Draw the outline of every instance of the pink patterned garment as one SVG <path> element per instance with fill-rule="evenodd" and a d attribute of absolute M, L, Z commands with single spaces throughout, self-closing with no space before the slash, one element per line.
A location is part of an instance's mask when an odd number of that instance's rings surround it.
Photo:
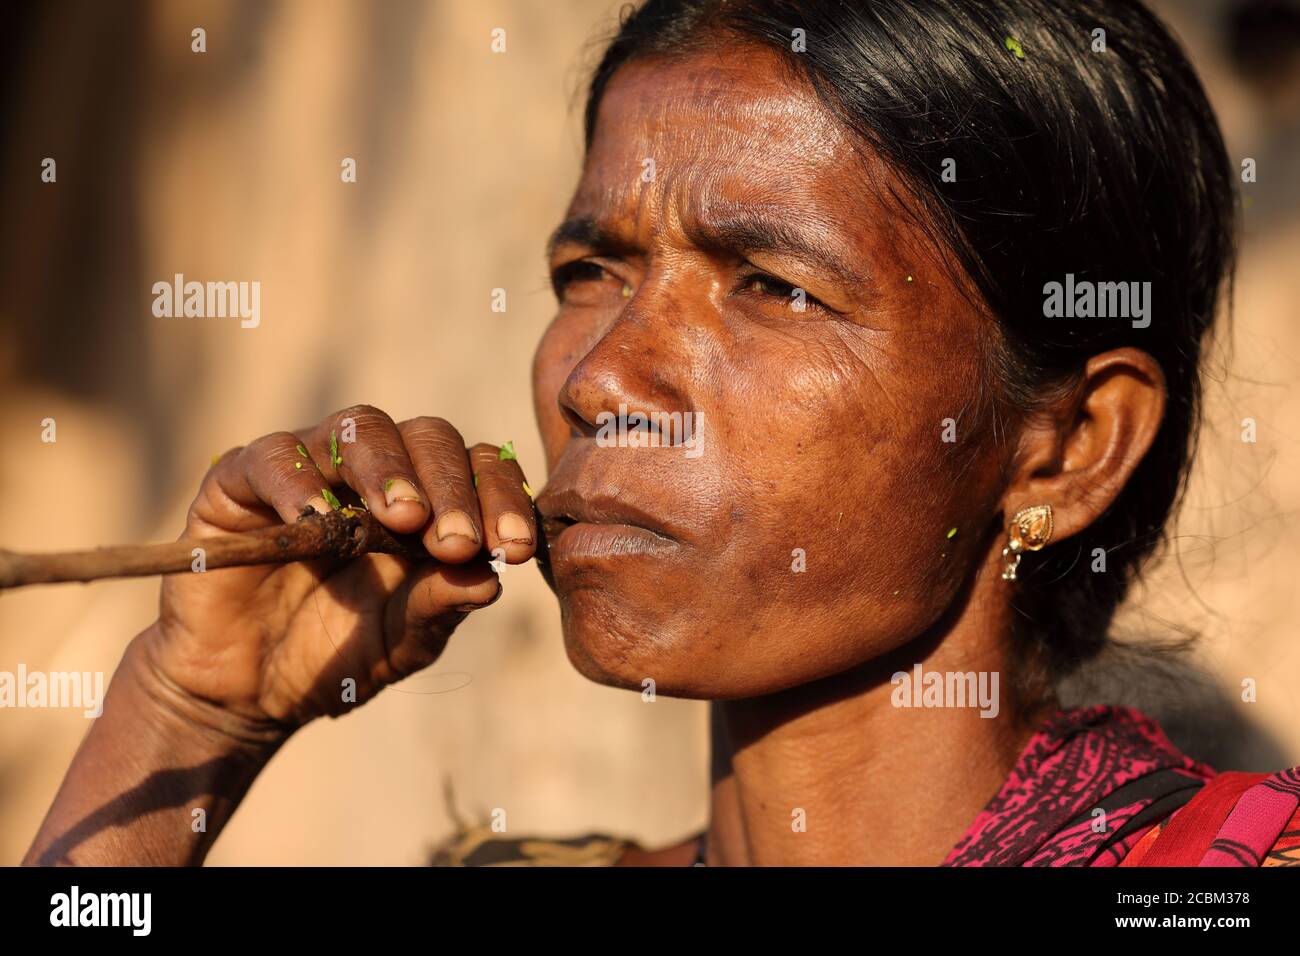
<path fill-rule="evenodd" d="M 1214 771 L 1177 751 L 1154 721 L 1132 708 L 1098 706 L 1057 711 L 1028 742 L 1010 776 L 943 862 L 949 866 L 1116 866 L 1148 831 L 1186 804 L 1214 775 Z"/>
<path fill-rule="evenodd" d="M 1297 852 L 1300 836 L 1294 825 L 1300 813 L 1300 768 L 1292 768 L 1272 775 L 1246 791 L 1230 812 L 1209 848 L 1199 861 L 1198 866 L 1220 866 L 1298 865 Z"/>

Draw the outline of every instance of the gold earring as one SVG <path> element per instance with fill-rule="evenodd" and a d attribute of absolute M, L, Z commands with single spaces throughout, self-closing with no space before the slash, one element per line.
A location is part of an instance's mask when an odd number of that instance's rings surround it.
<path fill-rule="evenodd" d="M 1050 505 L 1035 505 L 1020 510 L 1012 517 L 1008 530 L 1008 542 L 1002 553 L 1004 568 L 1002 575 L 1003 580 L 1013 581 L 1017 580 L 1017 571 L 1024 551 L 1040 551 L 1049 541 L 1053 531 L 1053 513 Z"/>

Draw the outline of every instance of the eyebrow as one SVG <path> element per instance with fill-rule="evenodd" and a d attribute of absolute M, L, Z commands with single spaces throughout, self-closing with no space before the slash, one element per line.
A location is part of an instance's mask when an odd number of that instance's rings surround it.
<path fill-rule="evenodd" d="M 689 224 L 685 230 L 689 239 L 702 248 L 713 251 L 737 252 L 746 255 L 756 253 L 789 254 L 816 268 L 821 268 L 849 286 L 867 285 L 868 277 L 845 261 L 833 246 L 790 225 L 788 208 L 763 213 L 762 207 L 715 207 L 705 221 Z M 553 255 L 557 247 L 566 244 L 582 245 L 605 254 L 623 254 L 636 250 L 635 244 L 622 238 L 590 216 L 577 216 L 565 220 L 552 233 L 547 244 L 548 256 Z"/>
<path fill-rule="evenodd" d="M 601 252 L 623 253 L 632 251 L 634 245 L 620 239 L 611 231 L 601 226 L 592 216 L 579 216 L 566 219 L 553 231 L 547 242 L 547 256 L 552 257 L 559 246 L 569 244 L 585 246 Z"/>
<path fill-rule="evenodd" d="M 702 247 L 751 254 L 756 253 L 789 254 L 811 266 L 828 272 L 847 286 L 861 286 L 866 284 L 867 276 L 847 262 L 833 244 L 799 228 L 793 222 L 799 215 L 786 207 L 757 207 L 751 206 L 715 206 L 701 222 L 690 224 L 686 230 L 691 240 Z"/>

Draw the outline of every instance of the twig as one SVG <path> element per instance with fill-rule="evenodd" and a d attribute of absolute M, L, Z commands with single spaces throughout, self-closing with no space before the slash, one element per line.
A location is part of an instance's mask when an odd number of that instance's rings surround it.
<path fill-rule="evenodd" d="M 429 555 L 417 536 L 395 535 L 382 526 L 368 511 L 346 507 L 323 515 L 307 510 L 295 524 L 273 526 L 258 530 L 156 544 L 115 546 L 83 551 L 30 554 L 0 550 L 0 590 L 28 585 L 76 581 L 85 582 L 105 578 L 148 576 L 191 571 L 196 559 L 193 549 L 202 548 L 204 566 L 207 570 L 239 566 L 285 563 L 324 557 L 353 558 L 372 551 L 428 560 Z"/>

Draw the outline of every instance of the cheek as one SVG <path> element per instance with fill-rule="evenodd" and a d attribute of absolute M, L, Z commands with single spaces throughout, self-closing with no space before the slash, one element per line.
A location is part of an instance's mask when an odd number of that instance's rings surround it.
<path fill-rule="evenodd" d="M 823 343 L 791 356 L 788 374 L 747 378 L 748 406 L 762 416 L 749 424 L 744 443 L 723 443 L 736 457 L 726 466 L 732 499 L 745 503 L 740 515 L 733 512 L 731 533 L 745 544 L 731 553 L 746 556 L 736 570 L 772 618 L 815 624 L 829 634 L 851 632 L 865 640 L 897 642 L 915 635 L 940 615 L 984 551 L 982 527 L 995 509 L 996 464 L 989 450 L 943 442 L 943 420 L 971 403 L 977 383 L 974 367 L 962 357 L 943 361 L 941 370 L 932 358 L 891 360 L 881 347 L 870 362 L 861 358 L 872 352 Z"/>
<path fill-rule="evenodd" d="M 559 407 L 558 400 L 560 389 L 582 356 L 580 337 L 569 330 L 557 319 L 546 330 L 534 355 L 532 370 L 532 383 L 534 408 L 547 460 L 548 471 L 554 468 L 572 432 Z"/>

